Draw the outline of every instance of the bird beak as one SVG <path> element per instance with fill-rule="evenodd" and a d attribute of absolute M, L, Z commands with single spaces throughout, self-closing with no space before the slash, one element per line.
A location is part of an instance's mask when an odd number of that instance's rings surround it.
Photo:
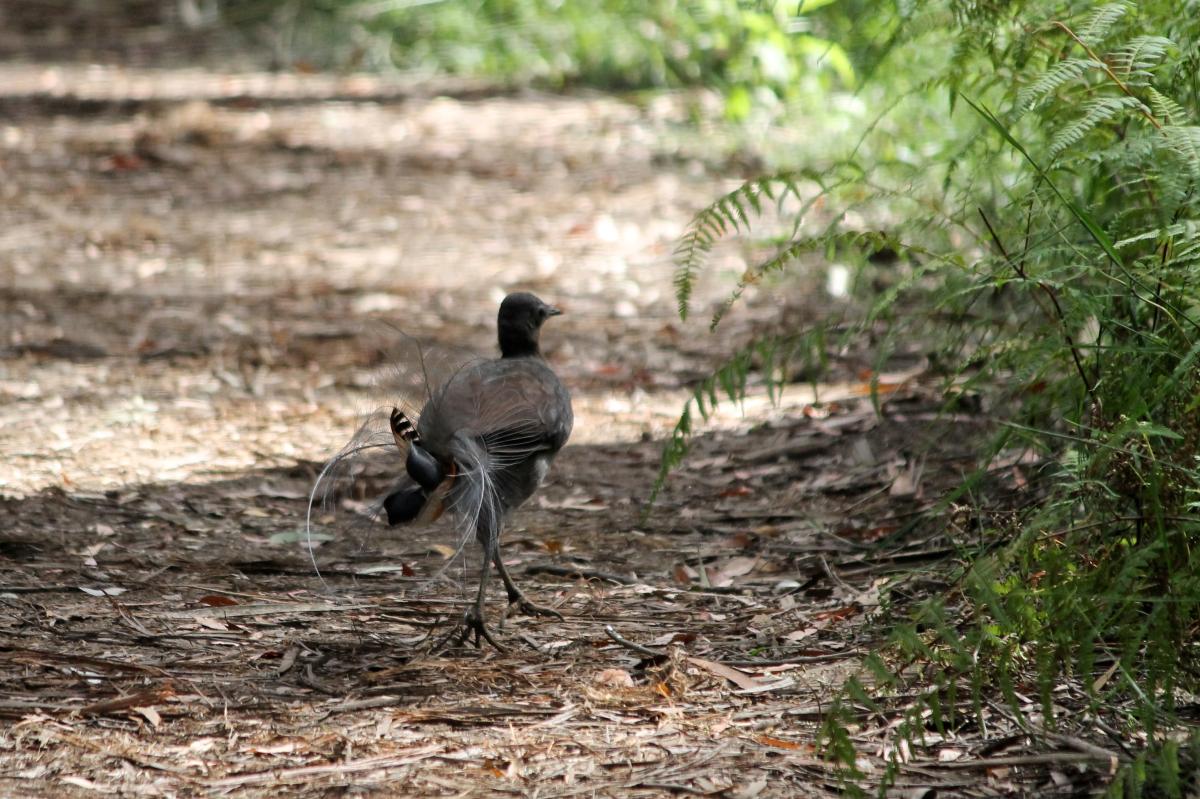
<path fill-rule="evenodd" d="M 547 316 L 556 316 L 564 314 L 562 310 L 556 307 L 550 306 L 546 306 L 546 310 Z"/>

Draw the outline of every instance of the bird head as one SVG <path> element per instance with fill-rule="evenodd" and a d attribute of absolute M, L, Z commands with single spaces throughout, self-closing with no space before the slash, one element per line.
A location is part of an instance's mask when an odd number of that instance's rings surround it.
<path fill-rule="evenodd" d="M 560 310 L 547 304 L 533 294 L 525 292 L 511 293 L 501 303 L 498 315 L 498 334 L 501 353 L 504 358 L 539 355 L 539 337 L 541 326 L 548 318 L 561 314 Z"/>

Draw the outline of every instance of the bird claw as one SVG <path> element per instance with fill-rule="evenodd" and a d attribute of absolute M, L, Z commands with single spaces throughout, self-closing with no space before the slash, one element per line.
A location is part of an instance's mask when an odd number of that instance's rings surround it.
<path fill-rule="evenodd" d="M 518 611 L 529 616 L 540 616 L 551 617 L 561 621 L 564 620 L 564 616 L 558 611 L 552 608 L 534 603 L 522 593 L 509 594 L 509 604 L 502 618 L 502 622 Z"/>
<path fill-rule="evenodd" d="M 453 646 L 462 646 L 471 641 L 476 649 L 480 649 L 483 641 L 487 642 L 501 653 L 508 652 L 506 648 L 495 640 L 487 626 L 482 613 L 475 607 L 471 607 L 464 614 L 458 623 L 448 634 L 440 639 L 433 647 L 433 651 L 438 652 Z"/>

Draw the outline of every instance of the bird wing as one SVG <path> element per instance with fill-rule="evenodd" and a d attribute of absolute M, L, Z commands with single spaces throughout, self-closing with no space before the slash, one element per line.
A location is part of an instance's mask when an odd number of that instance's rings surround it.
<path fill-rule="evenodd" d="M 421 438 L 436 455 L 449 454 L 451 439 L 456 435 L 467 435 L 483 443 L 488 451 L 490 467 L 499 467 L 521 461 L 539 452 L 555 452 L 563 446 L 569 436 L 573 422 L 569 395 L 549 367 L 539 358 L 522 358 L 487 361 L 464 368 L 444 384 L 422 411 L 419 424 Z"/>

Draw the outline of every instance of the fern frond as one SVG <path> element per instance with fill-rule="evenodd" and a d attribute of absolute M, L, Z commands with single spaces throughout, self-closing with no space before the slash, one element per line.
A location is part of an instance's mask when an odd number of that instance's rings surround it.
<path fill-rule="evenodd" d="M 762 215 L 764 197 L 780 204 L 789 193 L 799 198 L 799 191 L 796 184 L 797 176 L 790 173 L 782 173 L 749 181 L 723 196 L 696 214 L 675 250 L 676 269 L 673 279 L 680 318 L 686 319 L 690 310 L 690 301 L 697 275 L 705 266 L 708 255 L 718 240 L 726 236 L 749 230 L 751 215 Z"/>
<path fill-rule="evenodd" d="M 1113 119 L 1127 111 L 1144 107 L 1137 98 L 1124 95 L 1095 98 L 1084 104 L 1084 115 L 1056 133 L 1050 142 L 1049 153 L 1052 158 L 1056 157 L 1065 150 L 1081 141 L 1087 134 L 1100 125 Z"/>
<path fill-rule="evenodd" d="M 1148 35 L 1135 38 L 1111 54 L 1108 59 L 1113 70 L 1119 76 L 1124 77 L 1127 83 L 1144 85 L 1152 78 L 1150 71 L 1158 65 L 1174 44 L 1171 40 L 1161 36 Z"/>
<path fill-rule="evenodd" d="M 1180 125 L 1190 117 L 1181 105 L 1171 98 L 1162 94 L 1153 87 L 1148 87 L 1151 108 L 1158 119 L 1168 125 Z"/>
<path fill-rule="evenodd" d="M 770 257 L 751 267 L 747 268 L 730 294 L 718 308 L 710 322 L 710 330 L 716 329 L 725 315 L 741 297 L 749 286 L 757 283 L 766 275 L 784 270 L 803 255 L 824 250 L 830 252 L 847 249 L 865 252 L 872 252 L 890 248 L 899 253 L 914 251 L 884 231 L 830 231 L 820 235 L 802 237 L 791 240 Z"/>
<path fill-rule="evenodd" d="M 1103 70 L 1103 64 L 1088 58 L 1070 58 L 1056 64 L 1044 73 L 1032 84 L 1019 91 L 1016 105 L 1023 110 L 1031 109 L 1048 96 L 1069 82 L 1077 79 L 1090 70 Z"/>
<path fill-rule="evenodd" d="M 1076 32 L 1081 41 L 1090 46 L 1098 44 L 1104 39 L 1115 24 L 1128 12 L 1134 9 L 1134 2 L 1117 2 L 1104 5 L 1094 10 L 1085 20 Z"/>
<path fill-rule="evenodd" d="M 1176 240 L 1172 258 L 1167 262 L 1166 266 L 1172 268 L 1184 267 L 1189 269 L 1200 260 L 1200 233 L 1193 222 L 1190 237 L 1186 237 Z"/>
<path fill-rule="evenodd" d="M 1194 179 L 1200 179 L 1200 126 L 1183 126 L 1173 125 L 1164 127 L 1163 131 L 1170 149 L 1179 156 L 1187 170 Z"/>

